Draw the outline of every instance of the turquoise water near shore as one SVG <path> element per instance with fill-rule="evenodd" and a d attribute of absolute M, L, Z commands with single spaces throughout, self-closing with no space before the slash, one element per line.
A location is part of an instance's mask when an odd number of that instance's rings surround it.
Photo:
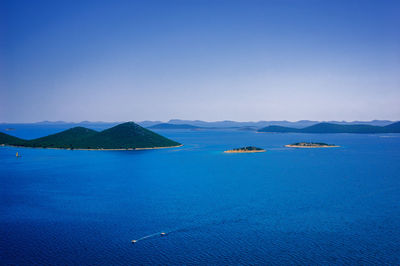
<path fill-rule="evenodd" d="M 114 265 L 141 264 L 335 264 L 400 264 L 400 134 L 262 134 L 244 131 L 215 130 L 211 131 L 158 131 L 162 134 L 184 144 L 181 148 L 139 151 L 82 151 L 31 149 L 0 147 L 0 192 L 1 196 L 0 215 L 0 259 L 2 264 Z M 320 149 L 285 149 L 283 145 L 300 141 L 324 142 L 340 145 L 340 148 Z M 267 149 L 266 153 L 224 154 L 224 150 L 250 145 Z M 21 130 L 24 137 L 29 137 L 29 130 Z M 134 245 L 130 240 L 143 238 Z M 159 232 L 166 232 L 168 236 L 160 237 Z M 48 127 L 39 132 L 52 132 Z M 9 133 L 18 135 L 18 129 Z M 23 157 L 14 157 L 18 151 Z"/>

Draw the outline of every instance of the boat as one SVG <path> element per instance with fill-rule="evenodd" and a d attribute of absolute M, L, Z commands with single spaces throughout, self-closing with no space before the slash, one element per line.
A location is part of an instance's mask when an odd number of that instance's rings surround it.
<path fill-rule="evenodd" d="M 21 157 L 17 151 L 16 153 L 16 157 Z"/>
<path fill-rule="evenodd" d="M 161 232 L 160 235 L 160 236 L 164 237 L 162 236 L 166 236 L 166 233 L 165 232 Z"/>
<path fill-rule="evenodd" d="M 138 241 L 136 240 L 132 240 L 131 243 L 134 244 Z"/>

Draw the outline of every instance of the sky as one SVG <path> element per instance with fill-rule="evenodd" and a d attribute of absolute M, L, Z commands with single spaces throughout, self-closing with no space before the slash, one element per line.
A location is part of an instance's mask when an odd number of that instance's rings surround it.
<path fill-rule="evenodd" d="M 0 122 L 78 121 L 129 121 L 182 119 L 214 121 L 223 120 L 249 121 L 270 120 L 368 120 L 377 119 L 400 120 L 400 1 L 336 0 L 226 0 L 173 0 L 151 1 L 92 0 L 44 1 L 0 0 Z"/>

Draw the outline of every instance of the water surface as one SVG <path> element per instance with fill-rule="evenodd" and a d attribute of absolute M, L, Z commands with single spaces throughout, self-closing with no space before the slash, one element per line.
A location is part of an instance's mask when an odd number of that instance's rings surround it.
<path fill-rule="evenodd" d="M 159 131 L 165 135 L 186 145 L 180 148 L 140 151 L 77 151 L 0 147 L 0 154 L 0 257 L 2 264 L 92 264 L 119 265 L 148 264 L 396 264 L 400 263 L 400 134 L 371 135 L 345 134 L 274 134 L 234 131 Z M 282 145 L 301 141 L 312 141 L 336 144 L 341 148 L 317 149 L 289 149 Z M 223 150 L 250 145 L 267 149 L 266 153 L 224 154 Z M 29 131 L 25 130 L 21 134 L 29 138 Z M 133 245 L 130 240 L 144 238 Z M 167 232 L 167 237 L 160 237 L 159 232 Z M 42 132 L 55 133 L 45 127 Z M 21 154 L 21 158 L 14 157 L 17 151 Z M 18 129 L 9 133 L 18 135 Z"/>

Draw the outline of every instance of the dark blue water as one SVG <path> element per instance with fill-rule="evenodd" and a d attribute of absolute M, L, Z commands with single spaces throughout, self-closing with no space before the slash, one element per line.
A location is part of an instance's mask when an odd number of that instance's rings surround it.
<path fill-rule="evenodd" d="M 185 144 L 182 148 L 142 151 L 72 151 L 0 147 L 0 234 L 1 264 L 116 265 L 161 264 L 367 264 L 400 264 L 400 161 L 400 135 L 314 134 L 259 134 L 252 132 L 226 131 L 164 131 L 163 134 Z M 320 149 L 289 149 L 282 146 L 297 141 L 317 141 L 338 144 L 342 148 Z M 266 153 L 244 154 L 223 154 L 224 149 L 253 145 L 268 149 Z M 130 240 L 143 238 L 134 245 Z M 159 232 L 166 232 L 168 236 L 160 237 Z M 17 151 L 22 155 L 21 159 L 14 156 Z"/>

